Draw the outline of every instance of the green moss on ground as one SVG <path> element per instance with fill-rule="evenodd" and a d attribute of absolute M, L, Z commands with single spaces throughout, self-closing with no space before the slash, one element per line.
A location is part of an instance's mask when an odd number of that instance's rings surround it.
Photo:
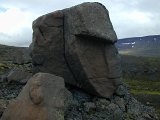
<path fill-rule="evenodd" d="M 130 91 L 130 93 L 132 93 L 135 97 L 137 99 L 144 104 L 148 105 L 149 106 L 153 106 L 155 108 L 158 115 L 160 118 L 160 101 L 159 103 L 160 97 L 160 81 L 156 81 L 140 80 L 127 79 L 129 78 L 125 79 L 124 78 L 124 83 L 126 83 L 127 84 Z"/>
<path fill-rule="evenodd" d="M 160 57 L 154 57 L 150 56 L 151 57 L 147 56 L 149 57 L 140 56 L 126 55 L 124 55 L 120 54 L 122 59 L 122 62 L 126 64 L 127 63 L 131 63 L 139 65 L 146 65 L 152 67 L 153 66 L 154 67 L 158 65 L 160 65 L 160 62 L 159 64 L 160 60 L 159 58 L 160 58 Z"/>
<path fill-rule="evenodd" d="M 8 74 L 10 70 L 15 69 L 15 68 L 24 69 L 24 70 L 32 73 L 32 69 L 31 71 L 32 64 L 30 63 L 25 64 L 21 65 L 17 64 L 13 64 L 12 62 L 1 62 L 0 60 L 0 75 L 4 75 Z"/>
<path fill-rule="evenodd" d="M 142 90 L 131 90 L 131 94 L 132 93 L 136 95 L 139 94 L 143 94 L 156 95 L 160 95 L 160 92 L 158 91 L 154 91 Z"/>
<path fill-rule="evenodd" d="M 143 92 L 157 94 L 155 93 L 160 94 L 160 86 L 159 88 L 160 84 L 160 81 L 155 81 L 141 80 L 136 80 L 124 79 L 124 81 L 128 86 L 129 84 L 129 88 L 134 91 L 137 92 L 135 91 L 139 92 L 142 91 Z"/>

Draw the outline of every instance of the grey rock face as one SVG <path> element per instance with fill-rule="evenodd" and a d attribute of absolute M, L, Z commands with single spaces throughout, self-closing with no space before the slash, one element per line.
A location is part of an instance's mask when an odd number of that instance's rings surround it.
<path fill-rule="evenodd" d="M 109 15 L 107 10 L 102 4 L 98 3 L 91 3 L 87 2 L 89 3 L 84 3 L 77 6 L 72 7 L 64 10 L 65 21 L 64 24 L 67 31 L 68 29 L 68 33 L 74 35 L 82 37 L 90 37 L 97 38 L 98 41 L 101 41 L 113 43 L 117 41 L 117 37 L 110 20 Z M 67 32 L 66 30 L 65 32 Z M 68 37 L 70 37 L 69 35 Z"/>
<path fill-rule="evenodd" d="M 77 6 L 47 14 L 38 18 L 38 19 L 33 22 L 33 41 L 30 47 L 33 65 L 34 67 L 34 73 L 39 72 L 46 72 L 54 74 L 60 76 L 64 78 L 65 82 L 72 85 L 83 89 L 91 94 L 103 97 L 110 97 L 115 91 L 115 90 L 120 83 L 121 72 L 119 56 L 117 50 L 114 45 L 117 39 L 115 32 L 110 21 L 108 12 L 104 6 L 98 3 L 84 3 Z"/>
<path fill-rule="evenodd" d="M 65 49 L 65 53 L 66 59 L 76 79 L 79 86 L 90 93 L 96 95 L 100 96 L 107 97 L 111 96 L 119 83 L 119 80 L 121 76 L 121 72 L 119 56 L 117 50 L 113 44 L 117 39 L 111 23 L 109 18 L 108 11 L 101 4 L 95 3 L 87 3 L 64 10 L 64 19 Z"/>
<path fill-rule="evenodd" d="M 32 75 L 31 73 L 27 72 L 22 69 L 15 69 L 11 70 L 7 77 L 7 79 L 9 83 L 12 82 L 17 82 L 21 84 L 26 84 L 28 80 Z"/>
<path fill-rule="evenodd" d="M 50 13 L 46 15 L 40 17 L 36 20 L 33 23 L 33 41 L 30 47 L 31 54 L 33 66 L 33 73 L 42 72 L 52 73 L 56 75 L 61 76 L 66 80 L 71 83 L 72 81 L 74 85 L 75 84 L 73 76 L 71 73 L 65 60 L 64 53 L 65 52 L 64 49 L 63 22 L 63 12 L 61 11 L 55 11 L 57 12 Z"/>
<path fill-rule="evenodd" d="M 46 73 L 37 73 L 28 81 L 26 85 L 21 92 L 18 97 L 9 104 L 1 119 L 2 120 L 64 120 L 64 106 L 65 108 L 64 102 L 66 97 L 67 89 L 66 90 L 64 86 L 64 82 L 63 78 Z"/>

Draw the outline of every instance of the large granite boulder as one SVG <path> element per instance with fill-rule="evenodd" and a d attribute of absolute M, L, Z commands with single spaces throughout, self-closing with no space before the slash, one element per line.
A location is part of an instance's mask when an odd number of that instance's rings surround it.
<path fill-rule="evenodd" d="M 28 81 L 26 85 L 23 89 L 19 95 L 16 99 L 11 101 L 6 110 L 3 114 L 1 120 L 64 120 L 64 112 L 65 104 L 64 106 L 65 99 L 67 96 L 66 92 L 67 93 L 69 93 L 65 87 L 64 84 L 64 79 L 60 77 L 51 74 L 45 73 L 37 73 Z"/>
<path fill-rule="evenodd" d="M 93 93 L 100 96 L 107 97 L 111 96 L 119 83 L 118 81 L 121 76 L 120 62 L 119 57 L 117 50 L 114 45 L 114 43 L 117 39 L 117 38 L 109 18 L 108 12 L 103 5 L 96 3 L 87 3 L 64 10 L 64 28 L 65 50 L 65 56 L 68 63 L 80 87 L 91 93 Z"/>
<path fill-rule="evenodd" d="M 88 3 L 88 2 L 70 8 L 59 11 L 53 12 L 42 16 L 37 19 L 33 22 L 33 41 L 30 47 L 33 65 L 34 73 L 41 72 L 46 72 L 54 74 L 63 77 L 66 83 L 83 89 L 93 95 L 104 97 L 110 97 L 115 91 L 117 87 L 120 83 L 121 73 L 120 61 L 118 52 L 114 44 L 117 40 L 116 34 L 111 23 L 107 9 L 101 4 L 97 3 Z"/>
<path fill-rule="evenodd" d="M 73 84 L 77 84 L 73 81 L 76 79 L 74 79 L 72 74 L 69 69 L 64 56 L 64 40 L 63 33 L 64 35 L 63 28 L 63 12 L 61 11 L 55 11 L 57 12 L 50 13 L 46 15 L 40 17 L 36 20 L 33 23 L 33 41 L 30 47 L 31 54 L 33 66 L 33 71 L 34 73 L 41 72 L 53 73 L 56 75 L 61 76 L 66 80 L 72 82 L 74 82 Z"/>

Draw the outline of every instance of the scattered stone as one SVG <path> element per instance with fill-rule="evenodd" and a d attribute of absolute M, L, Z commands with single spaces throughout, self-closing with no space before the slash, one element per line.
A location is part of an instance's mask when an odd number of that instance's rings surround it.
<path fill-rule="evenodd" d="M 73 97 L 72 99 L 72 103 L 68 107 L 65 113 L 65 120 L 158 120 L 158 118 L 155 113 L 154 109 L 152 107 L 148 107 L 143 105 L 132 97 L 130 94 L 125 95 L 122 97 L 117 96 L 119 95 L 114 95 L 112 99 L 101 98 L 89 95 L 90 94 L 86 95 L 84 92 L 84 91 L 73 89 L 69 91 L 71 91 Z M 83 100 L 82 100 L 78 98 L 83 98 Z M 88 96 L 89 97 L 84 97 L 87 96 Z M 128 99 L 125 98 L 127 97 Z"/>
<path fill-rule="evenodd" d="M 31 73 L 27 72 L 22 69 L 15 69 L 11 70 L 7 77 L 7 79 L 9 83 L 12 82 L 17 82 L 22 84 L 26 84 L 28 80 L 32 75 Z"/>
<path fill-rule="evenodd" d="M 13 83 L 4 82 L 0 83 L 0 99 L 10 100 L 17 97 L 20 92 L 22 89 L 22 87 L 25 85 L 14 83 Z"/>
<path fill-rule="evenodd" d="M 126 86 L 124 85 L 119 85 L 116 91 L 116 94 L 119 96 L 124 96 L 128 94 L 128 90 Z"/>
<path fill-rule="evenodd" d="M 116 101 L 114 103 L 118 105 L 120 109 L 124 112 L 125 110 L 125 104 L 124 99 L 117 96 L 116 96 L 114 100 Z"/>
<path fill-rule="evenodd" d="M 113 112 L 117 109 L 119 109 L 118 105 L 113 103 L 112 103 L 108 105 L 107 109 L 111 112 Z"/>
<path fill-rule="evenodd" d="M 71 92 L 67 90 L 65 90 L 64 93 L 65 98 L 64 102 L 65 108 L 64 106 L 64 110 L 65 112 L 67 108 L 72 104 L 73 104 L 72 100 L 73 98 Z"/>
<path fill-rule="evenodd" d="M 94 100 L 97 108 L 97 110 L 102 110 L 107 109 L 107 107 L 110 103 L 111 101 L 106 99 L 100 98 L 102 99 L 97 98 Z"/>
<path fill-rule="evenodd" d="M 63 78 L 53 75 L 46 73 L 37 73 L 28 81 L 26 85 L 23 89 L 19 95 L 16 99 L 11 101 L 6 110 L 2 116 L 1 120 L 64 120 L 64 105 L 65 97 L 67 96 L 64 96 L 66 92 L 65 93 L 66 89 L 64 86 L 64 82 Z"/>
<path fill-rule="evenodd" d="M 92 102 L 87 102 L 83 104 L 84 106 L 84 111 L 88 112 L 89 113 L 95 112 L 96 110 L 96 105 Z"/>

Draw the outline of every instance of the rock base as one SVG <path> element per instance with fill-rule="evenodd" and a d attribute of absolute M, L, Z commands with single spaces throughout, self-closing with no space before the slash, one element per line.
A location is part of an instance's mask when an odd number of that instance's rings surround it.
<path fill-rule="evenodd" d="M 110 98 L 106 99 L 107 98 L 101 98 L 93 96 L 90 95 L 85 93 L 85 92 L 78 89 L 73 88 L 71 89 L 70 87 L 70 90 L 73 96 L 69 103 L 68 107 L 65 112 L 65 120 L 158 120 L 158 119 L 153 108 L 151 107 L 145 106 L 143 105 L 139 102 L 130 94 L 129 94 L 127 89 L 124 85 L 120 85 L 115 94 Z"/>
<path fill-rule="evenodd" d="M 158 119 L 153 108 L 151 107 L 145 106 L 143 105 L 135 99 L 134 98 L 130 93 L 129 95 L 127 88 L 123 85 L 121 85 L 113 96 L 109 98 L 102 98 L 93 96 L 77 88 L 73 88 L 73 86 L 67 86 L 67 88 L 70 92 L 71 94 L 66 98 L 65 102 L 65 106 L 64 119 L 67 120 L 158 120 Z M 6 96 L 3 96 L 3 99 L 0 100 L 0 116 L 2 115 L 3 111 L 7 108 L 8 100 L 4 100 L 6 99 L 10 99 Z M 19 93 L 20 91 L 22 89 L 19 89 Z M 16 94 L 18 94 L 17 92 L 16 90 Z M 14 90 L 13 93 L 15 92 Z"/>

